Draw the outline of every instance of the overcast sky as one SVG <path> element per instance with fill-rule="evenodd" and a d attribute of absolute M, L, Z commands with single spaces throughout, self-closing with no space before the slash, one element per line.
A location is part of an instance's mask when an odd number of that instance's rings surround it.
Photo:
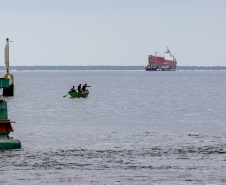
<path fill-rule="evenodd" d="M 177 59 L 178 66 L 226 66 L 226 0 L 0 0 L 0 65 L 4 66 L 4 49 L 7 37 L 14 42 L 10 43 L 10 65 L 14 66 L 19 65 L 27 65 L 31 66 L 40 65 L 78 65 L 82 66 L 91 65 L 106 65 L 143 66 L 147 65 L 148 59 L 148 55 L 157 52 L 163 53 L 168 46 Z"/>

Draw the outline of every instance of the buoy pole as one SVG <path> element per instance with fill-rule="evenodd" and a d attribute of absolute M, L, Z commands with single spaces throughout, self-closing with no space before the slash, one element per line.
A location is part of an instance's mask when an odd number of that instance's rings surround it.
<path fill-rule="evenodd" d="M 9 87 L 7 88 L 3 88 L 3 96 L 14 96 L 14 79 L 13 75 L 9 73 L 9 42 L 13 42 L 14 41 L 9 41 L 9 38 L 6 38 L 5 54 L 5 59 L 6 71 L 6 75 L 5 73 L 4 78 L 6 78 L 10 80 L 9 83 Z"/>

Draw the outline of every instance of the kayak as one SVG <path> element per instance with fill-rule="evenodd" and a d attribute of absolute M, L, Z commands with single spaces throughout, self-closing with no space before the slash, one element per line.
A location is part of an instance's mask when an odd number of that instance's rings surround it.
<path fill-rule="evenodd" d="M 67 93 L 69 93 L 71 97 L 88 97 L 89 91 L 87 90 L 86 89 L 85 93 L 69 92 Z"/>

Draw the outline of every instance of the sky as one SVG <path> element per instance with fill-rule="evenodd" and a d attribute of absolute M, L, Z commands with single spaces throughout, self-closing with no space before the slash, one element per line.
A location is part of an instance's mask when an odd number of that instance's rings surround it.
<path fill-rule="evenodd" d="M 101 65 L 112 66 L 145 66 L 148 62 L 148 55 L 154 55 L 156 50 L 160 56 L 168 46 L 177 60 L 179 66 L 226 66 L 226 0 L 0 0 L 0 66 L 4 66 L 4 49 L 6 42 L 6 38 L 10 39 L 10 61 L 10 66 L 96 66 Z"/>

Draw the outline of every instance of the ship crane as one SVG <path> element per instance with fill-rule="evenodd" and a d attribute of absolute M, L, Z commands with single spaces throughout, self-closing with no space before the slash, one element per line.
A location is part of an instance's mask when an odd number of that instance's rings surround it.
<path fill-rule="evenodd" d="M 173 61 L 176 61 L 175 54 L 177 53 L 174 53 L 173 56 Z"/>

